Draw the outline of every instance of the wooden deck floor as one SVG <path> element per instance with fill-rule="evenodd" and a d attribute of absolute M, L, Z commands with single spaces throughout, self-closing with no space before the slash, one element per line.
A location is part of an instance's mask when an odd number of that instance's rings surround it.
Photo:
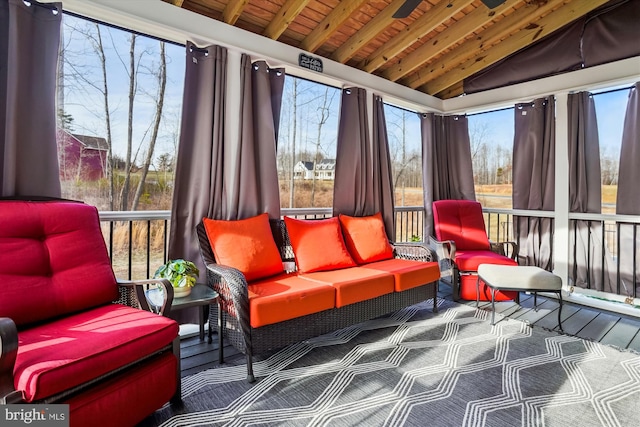
<path fill-rule="evenodd" d="M 624 349 L 630 349 L 640 353 L 640 318 L 623 315 L 565 302 L 562 311 L 563 328 L 565 333 Z M 534 310 L 533 297 L 523 293 L 520 297 L 520 305 L 513 302 L 497 302 L 495 311 L 511 318 L 516 319 L 549 329 L 557 330 L 558 309 L 559 305 L 555 299 L 538 297 L 538 310 Z M 181 345 L 182 377 L 187 376 L 205 369 L 218 366 L 218 344 L 217 335 L 213 334 L 213 343 L 209 343 L 206 339 L 202 341 L 196 336 L 183 339 Z M 224 350 L 225 360 L 228 361 L 245 357 L 226 344 Z M 451 288 L 445 284 L 440 284 L 439 298 L 451 299 Z M 481 302 L 481 307 L 490 310 L 490 303 Z M 475 307 L 475 301 L 459 301 L 463 303 Z"/>

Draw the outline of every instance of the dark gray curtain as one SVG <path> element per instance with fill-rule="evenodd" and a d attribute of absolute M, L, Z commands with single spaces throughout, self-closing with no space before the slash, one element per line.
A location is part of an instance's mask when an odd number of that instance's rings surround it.
<path fill-rule="evenodd" d="M 374 94 L 373 107 L 373 138 L 370 139 L 368 129 L 367 100 L 366 90 L 359 88 L 346 88 L 342 92 L 340 115 L 338 127 L 336 166 L 334 188 L 333 215 L 344 214 L 352 216 L 366 216 L 381 212 L 389 239 L 395 242 L 393 187 L 385 117 L 382 99 Z"/>
<path fill-rule="evenodd" d="M 545 211 L 554 211 L 555 175 L 555 114 L 554 97 L 535 100 L 528 104 L 517 104 L 515 110 L 515 129 L 513 155 L 513 209 L 519 209 Z M 525 217 L 514 217 L 514 226 L 519 249 L 519 264 L 524 265 L 533 265 L 549 270 L 553 268 L 552 257 L 553 220 L 549 218 Z"/>
<path fill-rule="evenodd" d="M 640 192 L 638 188 L 640 181 L 640 81 L 631 88 L 624 122 L 620 159 L 616 208 L 616 213 L 624 215 L 640 215 Z M 635 281 L 635 295 L 640 297 L 640 225 L 634 225 L 618 223 L 619 243 L 618 252 L 620 271 L 620 293 L 627 295 L 634 295 L 634 279 Z"/>
<path fill-rule="evenodd" d="M 450 199 L 461 200 L 475 200 L 475 194 L 472 161 L 468 128 L 468 118 L 464 116 L 444 116 L 429 113 L 421 115 L 421 128 L 423 167 L 423 187 L 425 208 L 424 233 L 424 242 L 428 241 L 428 236 L 433 236 L 433 217 L 431 205 L 433 201 Z"/>
<path fill-rule="evenodd" d="M 371 170 L 371 151 L 366 104 L 366 91 L 361 88 L 348 88 L 342 90 L 340 114 L 338 128 L 335 179 L 334 184 L 333 215 L 344 214 L 354 216 L 361 216 L 373 214 L 373 181 L 370 174 Z"/>
<path fill-rule="evenodd" d="M 61 195 L 56 137 L 56 113 L 55 102 L 57 66 L 60 38 L 60 29 L 62 14 L 62 3 L 41 4 L 33 1 L 28 5 L 21 0 L 0 1 L 0 196 L 30 195 L 56 197 Z"/>
<path fill-rule="evenodd" d="M 373 167 L 372 169 L 374 188 L 374 208 L 372 213 L 381 212 L 385 224 L 385 228 L 388 236 L 391 241 L 395 241 L 394 200 L 393 175 L 392 175 L 388 141 L 388 136 L 385 117 L 383 100 L 379 95 L 373 95 L 373 136 L 372 140 L 373 146 L 372 152 L 373 156 L 372 163 Z"/>
<path fill-rule="evenodd" d="M 249 55 L 243 54 L 241 60 L 241 109 L 240 140 L 238 144 L 232 143 L 227 149 L 232 155 L 229 163 L 225 164 L 225 189 L 229 202 L 224 219 L 243 219 L 266 212 L 274 219 L 280 218 L 280 204 L 276 157 L 276 133 L 278 128 L 281 102 L 285 75 L 282 69 L 270 70 L 265 61 L 259 61 L 253 64 Z"/>
<path fill-rule="evenodd" d="M 570 211 L 578 213 L 601 213 L 601 172 L 598 131 L 594 99 L 588 91 L 574 94 L 570 94 L 568 98 L 569 138 L 569 181 Z M 572 253 L 569 269 L 570 278 L 573 286 L 601 291 L 612 292 L 610 270 L 612 260 L 609 254 L 605 254 L 603 240 L 603 223 L 579 220 L 571 221 L 570 246 Z"/>
<path fill-rule="evenodd" d="M 186 63 L 180 139 L 177 158 L 168 255 L 170 259 L 183 258 L 195 262 L 201 270 L 201 280 L 205 277 L 204 266 L 199 254 L 198 241 L 195 235 L 195 227 L 204 216 L 222 218 L 225 214 L 223 181 L 225 94 L 227 74 L 227 50 L 219 46 L 209 46 L 204 49 L 197 48 L 193 43 L 188 42 L 186 48 Z"/>

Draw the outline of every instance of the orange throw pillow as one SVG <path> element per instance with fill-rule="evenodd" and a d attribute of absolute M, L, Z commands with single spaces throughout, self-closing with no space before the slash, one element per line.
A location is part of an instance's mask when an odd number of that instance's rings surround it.
<path fill-rule="evenodd" d="M 339 218 L 344 234 L 347 247 L 352 257 L 358 264 L 362 264 L 389 259 L 393 258 L 393 249 L 388 239 L 381 213 L 379 212 L 374 215 L 362 217 L 354 217 L 340 214 Z"/>
<path fill-rule="evenodd" d="M 356 266 L 346 247 L 342 234 L 338 218 L 332 218 L 320 220 L 302 220 L 286 217 L 284 219 L 299 271 L 305 273 L 331 270 Z"/>
<path fill-rule="evenodd" d="M 241 220 L 215 220 L 203 217 L 203 223 L 213 252 L 216 260 L 219 264 L 236 268 L 243 273 L 248 282 L 261 278 L 275 275 L 283 272 L 283 264 L 272 234 L 267 213 Z"/>

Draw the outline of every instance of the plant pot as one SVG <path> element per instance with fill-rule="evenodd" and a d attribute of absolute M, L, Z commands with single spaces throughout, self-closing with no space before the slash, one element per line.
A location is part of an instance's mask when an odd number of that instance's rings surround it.
<path fill-rule="evenodd" d="M 191 287 L 185 286 L 183 287 L 175 287 L 173 288 L 174 292 L 174 298 L 180 298 L 185 297 L 189 295 L 191 291 Z"/>

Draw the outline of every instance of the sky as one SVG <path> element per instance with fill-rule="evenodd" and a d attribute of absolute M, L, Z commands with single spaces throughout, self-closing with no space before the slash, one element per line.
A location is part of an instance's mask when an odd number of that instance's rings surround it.
<path fill-rule="evenodd" d="M 95 34 L 95 26 L 88 21 L 65 14 L 63 22 L 63 43 L 67 60 L 75 65 L 77 71 L 90 83 L 84 82 L 81 89 L 77 84 L 80 80 L 73 77 L 73 70 L 65 65 L 64 111 L 74 117 L 74 132 L 105 138 L 104 111 L 102 94 L 93 88 L 92 84 L 102 85 L 100 63 L 91 45 L 91 40 L 80 33 L 88 29 Z M 120 30 L 101 25 L 106 58 L 114 153 L 124 157 L 126 148 L 128 107 L 128 86 L 129 34 Z M 177 143 L 181 110 L 185 62 L 185 47 L 166 43 L 167 71 L 167 82 L 164 111 L 161 132 L 156 150 L 156 156 L 168 152 L 173 154 Z M 143 140 L 143 146 L 148 142 L 155 106 L 144 92 L 154 94 L 156 90 L 154 77 L 148 72 L 157 69 L 159 42 L 148 37 L 138 37 L 136 55 L 141 58 L 142 70 L 134 111 L 134 152 Z M 615 157 L 619 151 L 624 117 L 628 94 L 627 90 L 598 94 L 594 96 L 598 117 L 600 144 L 608 155 Z M 513 142 L 513 109 L 469 115 L 469 130 L 484 123 L 488 142 L 511 149 Z M 313 150 L 317 134 L 317 117 L 320 110 L 320 103 L 317 99 L 326 86 L 300 80 L 301 99 L 315 97 L 315 101 L 299 108 L 299 114 L 308 114 L 309 120 L 300 120 L 297 138 L 301 149 Z M 322 150 L 326 157 L 334 157 L 340 99 L 340 89 L 330 88 L 330 114 L 322 132 L 324 142 Z M 406 114 L 408 150 L 420 150 L 420 130 L 418 114 Z M 390 142 L 402 138 L 399 123 L 403 111 L 395 107 L 386 105 L 387 125 Z M 291 110 L 286 98 L 291 94 L 292 78 L 288 76 L 285 80 L 282 120 L 290 118 Z M 281 143 L 287 144 L 292 132 L 280 131 Z M 136 162 L 141 163 L 143 155 L 141 151 Z"/>

